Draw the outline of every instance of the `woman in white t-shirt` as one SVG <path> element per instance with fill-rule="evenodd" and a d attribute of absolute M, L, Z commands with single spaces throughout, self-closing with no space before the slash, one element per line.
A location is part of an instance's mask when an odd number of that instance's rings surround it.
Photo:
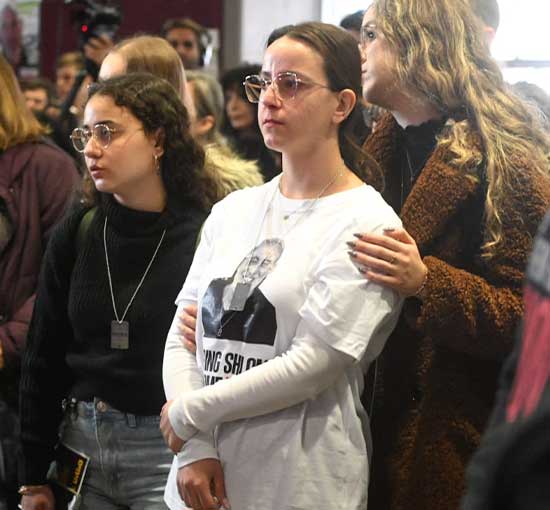
<path fill-rule="evenodd" d="M 365 370 L 381 350 L 398 317 L 401 301 L 397 293 L 366 281 L 344 248 L 349 236 L 359 231 L 379 232 L 400 226 L 400 220 L 379 194 L 357 177 L 358 160 L 366 158 L 353 149 L 354 123 L 360 120 L 357 102 L 361 92 L 360 57 L 356 41 L 342 29 L 319 23 L 307 23 L 278 30 L 269 40 L 260 75 L 246 77 L 245 86 L 249 100 L 259 102 L 259 121 L 267 147 L 282 153 L 283 173 L 265 185 L 235 192 L 216 205 L 205 224 L 191 270 L 177 300 L 178 312 L 167 340 L 163 373 L 168 402 L 162 412 L 161 430 L 176 455 L 164 498 L 171 509 L 225 507 L 237 510 L 328 509 L 365 509 L 367 499 L 369 442 L 368 417 L 359 400 Z M 182 347 L 181 313 L 188 305 L 197 305 L 196 355 Z"/>

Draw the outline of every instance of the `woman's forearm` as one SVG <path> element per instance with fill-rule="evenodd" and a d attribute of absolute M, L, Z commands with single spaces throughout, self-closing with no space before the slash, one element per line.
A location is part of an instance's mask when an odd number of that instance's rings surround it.
<path fill-rule="evenodd" d="M 180 316 L 186 306 L 191 303 L 183 301 L 178 306 L 177 311 L 175 315 L 166 341 L 163 365 L 163 381 L 167 400 L 172 400 L 185 393 L 194 390 L 202 388 L 203 384 L 201 371 L 196 360 L 196 355 L 185 348 L 183 344 L 183 335 L 180 329 L 181 321 Z"/>
<path fill-rule="evenodd" d="M 215 426 L 224 422 L 270 413 L 286 408 L 313 397 L 325 389 L 341 376 L 345 368 L 354 362 L 353 358 L 308 335 L 305 335 L 296 340 L 292 348 L 286 353 L 241 374 L 189 393 L 185 393 L 176 399 L 170 409 L 170 421 L 176 433 L 184 439 L 190 425 L 201 431 L 211 430 Z"/>

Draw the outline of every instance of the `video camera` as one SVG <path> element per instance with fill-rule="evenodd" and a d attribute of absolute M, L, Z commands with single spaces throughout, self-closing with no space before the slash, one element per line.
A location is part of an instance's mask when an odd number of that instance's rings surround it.
<path fill-rule="evenodd" d="M 95 0 L 65 0 L 65 3 L 74 7 L 72 18 L 73 23 L 77 28 L 79 35 L 79 47 L 82 49 L 89 39 L 93 37 L 98 37 L 102 35 L 106 35 L 113 40 L 120 25 L 122 20 L 122 13 L 120 7 L 117 5 L 109 3 L 105 4 Z"/>

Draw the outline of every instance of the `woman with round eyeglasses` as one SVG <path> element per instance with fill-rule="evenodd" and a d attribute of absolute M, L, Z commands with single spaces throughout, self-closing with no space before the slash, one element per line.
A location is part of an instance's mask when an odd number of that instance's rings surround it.
<path fill-rule="evenodd" d="M 291 100 L 295 98 L 299 88 L 311 87 L 315 86 L 331 90 L 329 86 L 321 84 L 305 79 L 299 78 L 296 73 L 287 71 L 279 74 L 272 79 L 259 75 L 250 75 L 246 77 L 243 84 L 249 101 L 253 103 L 258 103 L 262 94 L 266 91 L 268 87 L 272 86 L 275 94 L 279 96 L 284 101 Z"/>
<path fill-rule="evenodd" d="M 69 472 L 76 489 L 83 475 L 78 497 L 80 510 L 164 508 L 163 493 L 172 457 L 159 431 L 159 412 L 165 400 L 161 375 L 164 343 L 175 309 L 173 302 L 190 267 L 200 227 L 206 216 L 205 187 L 213 185 L 203 175 L 204 152 L 190 135 L 188 115 L 174 88 L 166 81 L 149 74 L 137 73 L 94 84 L 85 109 L 83 127 L 75 129 L 70 137 L 76 150 L 83 153 L 94 189 L 84 189 L 82 201 L 86 205 L 70 214 L 53 234 L 46 255 L 22 369 L 21 396 L 22 437 L 25 461 L 22 506 L 24 510 L 53 509 L 55 504 L 48 477 L 48 466 L 56 458 L 58 473 Z M 59 457 L 64 451 L 79 470 L 68 471 L 69 463 Z"/>
<path fill-rule="evenodd" d="M 196 72 L 195 84 L 191 86 L 188 73 L 184 69 L 179 55 L 164 38 L 143 35 L 138 35 L 121 41 L 113 47 L 102 63 L 99 73 L 99 80 L 136 72 L 149 72 L 170 82 L 176 89 L 190 116 L 192 134 L 205 150 L 204 172 L 207 180 L 215 182 L 206 190 L 209 208 L 232 191 L 245 187 L 261 184 L 263 180 L 257 163 L 240 158 L 218 132 L 223 110 L 223 95 L 219 84 L 216 79 L 203 73 Z M 221 96 L 218 101 L 217 92 Z"/>
<path fill-rule="evenodd" d="M 235 192 L 216 205 L 205 224 L 191 271 L 177 299 L 178 311 L 167 339 L 163 375 L 168 401 L 162 412 L 161 429 L 170 447 L 176 454 L 166 490 L 166 501 L 170 508 L 305 509 L 333 508 L 365 509 L 367 496 L 370 447 L 368 416 L 360 401 L 364 371 L 381 350 L 399 314 L 401 301 L 398 294 L 364 281 L 345 251 L 347 237 L 358 231 L 381 232 L 383 228 L 398 228 L 400 221 L 381 196 L 360 179 L 366 157 L 353 142 L 354 123 L 361 121 L 356 105 L 360 90 L 359 53 L 356 42 L 348 33 L 334 26 L 307 22 L 278 32 L 267 48 L 260 74 L 245 78 L 248 99 L 257 103 L 260 126 L 267 146 L 282 153 L 283 174 L 263 186 Z M 184 324 L 179 315 L 188 306 L 197 306 L 196 355 L 182 347 Z"/>
<path fill-rule="evenodd" d="M 512 348 L 514 330 L 521 318 L 523 273 L 533 237 L 550 200 L 548 137 L 524 103 L 511 93 L 489 51 L 483 26 L 472 9 L 472 0 L 375 0 L 365 14 L 361 35 L 363 86 L 365 100 L 388 111 L 364 147 L 380 164 L 381 174 L 370 179 L 384 185 L 384 196 L 400 214 L 404 227 L 377 235 L 365 233 L 354 240 L 352 256 L 369 280 L 406 296 L 402 314 L 380 360 L 379 390 L 373 415 L 374 469 L 369 500 L 373 508 L 446 510 L 459 507 L 464 490 L 464 468 L 478 445 L 493 404 L 501 362 Z"/>

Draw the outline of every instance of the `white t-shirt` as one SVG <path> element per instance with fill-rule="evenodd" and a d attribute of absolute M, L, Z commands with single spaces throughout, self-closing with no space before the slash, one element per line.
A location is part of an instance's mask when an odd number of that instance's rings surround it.
<path fill-rule="evenodd" d="M 366 185 L 311 201 L 286 199 L 278 190 L 279 176 L 265 185 L 235 192 L 216 205 L 207 221 L 190 271 L 176 304 L 198 303 L 196 361 L 190 362 L 174 328 L 168 338 L 164 370 L 165 389 L 170 400 L 182 393 L 181 400 L 197 394 L 193 427 L 200 431 L 185 444 L 183 452 L 174 460 L 164 500 L 172 510 L 184 508 L 175 483 L 177 468 L 197 460 L 217 456 L 222 462 L 227 493 L 233 510 L 333 509 L 352 510 L 366 508 L 370 440 L 368 418 L 360 402 L 364 372 L 381 351 L 399 316 L 402 299 L 394 292 L 365 280 L 349 257 L 346 241 L 354 240 L 353 232 L 377 232 L 402 226 L 398 217 L 374 189 Z M 251 375 L 269 367 L 269 360 L 282 360 L 295 344 L 306 341 L 350 360 L 337 374 L 330 374 L 330 385 L 313 395 L 283 407 L 285 395 L 267 396 L 255 407 L 246 402 L 254 391 L 245 387 L 231 404 L 232 410 L 213 410 L 198 388 L 209 385 L 210 396 L 249 369 Z M 170 421 L 184 419 L 183 407 L 171 406 Z"/>

